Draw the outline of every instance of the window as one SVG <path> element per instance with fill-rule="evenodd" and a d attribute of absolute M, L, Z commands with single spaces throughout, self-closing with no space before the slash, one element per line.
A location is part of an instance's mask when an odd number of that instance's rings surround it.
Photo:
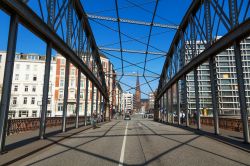
<path fill-rule="evenodd" d="M 30 69 L 30 65 L 26 65 L 26 69 L 29 70 Z"/>
<path fill-rule="evenodd" d="M 48 98 L 48 100 L 47 104 L 51 104 L 51 98 Z"/>
<path fill-rule="evenodd" d="M 60 103 L 58 105 L 58 111 L 63 111 L 63 105 L 64 104 Z"/>
<path fill-rule="evenodd" d="M 9 118 L 13 118 L 11 117 L 15 118 L 16 111 L 10 110 L 8 114 L 9 114 Z"/>
<path fill-rule="evenodd" d="M 16 64 L 16 69 L 20 69 L 20 64 Z"/>
<path fill-rule="evenodd" d="M 27 104 L 27 97 L 24 97 L 23 104 Z"/>
<path fill-rule="evenodd" d="M 63 98 L 63 90 L 60 90 L 59 93 L 59 98 Z"/>
<path fill-rule="evenodd" d="M 36 92 L 36 86 L 33 86 L 32 88 L 32 92 Z"/>
<path fill-rule="evenodd" d="M 64 85 L 64 80 L 60 80 L 60 87 L 63 87 Z"/>
<path fill-rule="evenodd" d="M 31 104 L 35 104 L 35 97 L 32 97 L 31 100 Z"/>
<path fill-rule="evenodd" d="M 47 117 L 51 117 L 51 110 L 48 110 L 47 113 Z"/>
<path fill-rule="evenodd" d="M 64 69 L 60 69 L 60 75 L 65 75 L 65 70 Z"/>
<path fill-rule="evenodd" d="M 15 80 L 19 80 L 19 74 L 15 74 Z"/>
<path fill-rule="evenodd" d="M 35 74 L 33 77 L 33 81 L 37 81 L 37 76 Z"/>
<path fill-rule="evenodd" d="M 32 112 L 32 117 L 35 117 L 33 118 L 37 117 L 37 112 L 38 111 L 34 110 Z"/>
<path fill-rule="evenodd" d="M 25 86 L 25 90 L 23 91 L 28 92 L 28 86 Z"/>
<path fill-rule="evenodd" d="M 12 104 L 15 105 L 17 104 L 17 97 L 13 97 Z"/>
<path fill-rule="evenodd" d="M 28 117 L 28 111 L 24 110 L 25 111 L 19 111 L 19 117 Z"/>
<path fill-rule="evenodd" d="M 71 75 L 75 75 L 75 70 L 74 67 L 71 71 Z"/>
<path fill-rule="evenodd" d="M 15 84 L 14 89 L 15 92 L 18 91 L 18 86 L 16 85 Z"/>
<path fill-rule="evenodd" d="M 65 63 L 65 59 L 61 59 L 61 64 L 64 65 Z"/>
<path fill-rule="evenodd" d="M 29 74 L 26 74 L 25 76 L 25 80 L 28 80 L 29 78 Z"/>
<path fill-rule="evenodd" d="M 70 82 L 70 87 L 75 87 L 75 79 L 72 79 Z"/>

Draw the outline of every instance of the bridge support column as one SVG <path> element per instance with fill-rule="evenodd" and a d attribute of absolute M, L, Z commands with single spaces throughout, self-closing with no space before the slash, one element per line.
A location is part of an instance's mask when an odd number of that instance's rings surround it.
<path fill-rule="evenodd" d="M 84 124 L 86 127 L 87 123 L 87 118 L 88 104 L 88 96 L 89 82 L 88 78 L 86 76 L 86 82 L 85 97 L 85 103 L 84 118 Z"/>
<path fill-rule="evenodd" d="M 201 129 L 200 116 L 200 107 L 199 96 L 199 92 L 198 77 L 198 73 L 197 68 L 195 68 L 194 73 L 194 79 L 195 93 L 196 109 L 196 117 L 194 117 L 197 124 L 197 129 L 199 130 Z"/>
<path fill-rule="evenodd" d="M 178 121 L 177 119 L 177 124 L 180 125 L 180 107 L 179 94 L 179 81 L 177 81 L 176 86 L 176 93 L 177 97 L 176 95 L 177 99 L 177 115 Z"/>
<path fill-rule="evenodd" d="M 48 99 L 49 85 L 50 77 L 50 73 L 51 57 L 52 47 L 51 43 L 47 43 L 46 54 L 45 71 L 44 79 L 43 90 L 42 103 L 42 107 L 40 121 L 40 126 L 39 135 L 40 139 L 43 139 L 45 135 L 46 125 L 47 109 Z"/>
<path fill-rule="evenodd" d="M 95 111 L 97 114 L 98 110 L 98 103 L 99 99 L 97 98 L 99 98 L 98 94 L 98 92 L 99 94 L 98 89 L 96 89 L 96 106 Z"/>
<path fill-rule="evenodd" d="M 77 92 L 76 107 L 76 115 L 75 128 L 78 128 L 79 126 L 79 114 L 80 108 L 79 110 L 80 102 L 80 98 L 81 84 L 81 72 L 78 68 L 78 77 L 77 88 Z"/>
<path fill-rule="evenodd" d="M 174 124 L 174 115 L 173 102 L 173 85 L 172 85 L 170 90 L 171 96 L 171 112 L 172 116 L 171 119 L 171 123 Z"/>
<path fill-rule="evenodd" d="M 167 90 L 165 94 L 166 96 L 166 102 L 167 100 L 166 105 L 166 119 L 167 119 L 166 123 L 169 123 L 169 103 L 168 90 Z"/>
<path fill-rule="evenodd" d="M 91 100 L 91 112 L 90 116 L 92 116 L 94 107 L 94 87 L 95 89 L 93 82 L 92 83 L 92 87 Z"/>
<path fill-rule="evenodd" d="M 249 134 L 248 117 L 248 112 L 247 108 L 246 97 L 244 81 L 244 77 L 242 63 L 242 59 L 240 47 L 240 43 L 236 42 L 235 41 L 234 46 L 235 59 L 236 65 L 236 70 L 237 76 L 238 88 L 240 104 L 241 120 L 242 118 L 243 130 L 244 142 L 249 143 L 250 143 Z"/>
<path fill-rule="evenodd" d="M 68 89 L 69 79 L 69 75 L 70 63 L 67 59 L 66 61 L 65 74 L 64 92 L 63 108 L 63 119 L 62 128 L 62 132 L 65 132 L 66 131 L 66 127 L 67 113 L 68 97 Z"/>
<path fill-rule="evenodd" d="M 5 66 L 4 76 L 3 83 L 1 101 L 0 110 L 0 153 L 4 152 L 6 135 L 6 131 L 8 118 L 9 107 L 11 94 L 11 90 L 12 82 L 13 72 L 15 57 L 16 45 L 18 29 L 18 19 L 17 15 L 11 15 L 10 26 L 9 28 L 7 52 Z"/>

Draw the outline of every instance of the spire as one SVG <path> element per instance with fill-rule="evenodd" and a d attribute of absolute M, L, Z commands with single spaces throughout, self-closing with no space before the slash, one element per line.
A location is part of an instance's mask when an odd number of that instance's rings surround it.
<path fill-rule="evenodd" d="M 136 87 L 135 95 L 135 99 L 136 105 L 135 104 L 136 108 L 135 107 L 136 111 L 140 111 L 141 105 L 141 93 L 140 88 L 139 75 L 137 71 Z"/>

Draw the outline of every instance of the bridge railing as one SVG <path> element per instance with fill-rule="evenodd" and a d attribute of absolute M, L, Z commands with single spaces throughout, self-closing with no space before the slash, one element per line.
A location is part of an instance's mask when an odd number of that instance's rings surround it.
<path fill-rule="evenodd" d="M 213 117 L 215 134 L 219 134 L 219 115 L 223 115 L 226 111 L 232 114 L 241 115 L 241 120 L 243 125 L 244 141 L 249 143 L 248 117 L 250 108 L 248 91 L 249 87 L 248 83 L 249 77 L 247 74 L 250 66 L 247 59 L 249 55 L 248 50 L 244 45 L 248 45 L 249 39 L 247 38 L 250 34 L 250 16 L 249 1 L 239 0 L 206 0 L 202 1 L 198 0 L 194 0 L 185 15 L 173 40 L 164 65 L 159 83 L 155 105 L 161 112 L 165 111 L 164 116 L 168 116 L 174 112 L 180 116 L 181 111 L 186 114 L 195 114 L 198 120 L 197 127 L 199 130 L 201 127 L 201 122 L 200 115 L 203 109 L 207 109 Z M 231 97 L 233 101 L 222 101 L 227 97 Z M 172 117 L 172 122 L 175 120 Z M 235 112 L 233 114 L 229 111 Z M 187 118 L 187 125 L 189 121 Z M 168 119 L 168 117 L 163 118 Z"/>
<path fill-rule="evenodd" d="M 10 103 L 12 82 L 16 52 L 16 49 L 19 27 L 21 23 L 27 30 L 46 43 L 46 49 L 45 66 L 42 92 L 40 127 L 39 134 L 40 138 L 44 137 L 46 125 L 46 120 L 48 100 L 48 95 L 50 84 L 50 76 L 52 53 L 53 49 L 66 59 L 63 101 L 62 131 L 65 132 L 67 120 L 68 90 L 71 64 L 78 70 L 77 83 L 76 108 L 76 127 L 78 127 L 79 117 L 80 94 L 81 84 L 81 77 L 85 76 L 86 80 L 84 84 L 85 90 L 84 97 L 85 101 L 84 116 L 87 117 L 88 103 L 89 96 L 94 95 L 94 89 L 96 89 L 95 98 L 97 103 L 103 103 L 101 104 L 96 104 L 95 110 L 99 111 L 103 110 L 103 115 L 106 115 L 106 109 L 109 98 L 105 81 L 105 78 L 97 46 L 90 26 L 87 17 L 80 0 L 49 0 L 43 1 L 39 0 L 35 1 L 13 0 L 0 0 L 0 10 L 9 15 L 10 19 L 6 57 L 2 89 L 0 112 L 0 152 L 4 151 L 6 132 Z M 89 84 L 92 85 L 92 94 L 89 94 Z M 92 96 L 91 113 L 93 113 L 93 102 L 94 98 Z M 3 25 L 1 22 L 1 26 L 9 27 L 7 24 Z"/>

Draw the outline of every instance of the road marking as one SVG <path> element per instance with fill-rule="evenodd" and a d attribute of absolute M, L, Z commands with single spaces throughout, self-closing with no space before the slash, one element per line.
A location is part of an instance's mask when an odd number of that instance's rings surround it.
<path fill-rule="evenodd" d="M 127 121 L 125 132 L 122 146 L 120 158 L 119 166 L 123 166 L 124 159 L 125 149 L 127 135 L 128 123 Z"/>
<path fill-rule="evenodd" d="M 142 127 L 141 123 L 136 123 L 140 126 L 138 127 Z"/>

